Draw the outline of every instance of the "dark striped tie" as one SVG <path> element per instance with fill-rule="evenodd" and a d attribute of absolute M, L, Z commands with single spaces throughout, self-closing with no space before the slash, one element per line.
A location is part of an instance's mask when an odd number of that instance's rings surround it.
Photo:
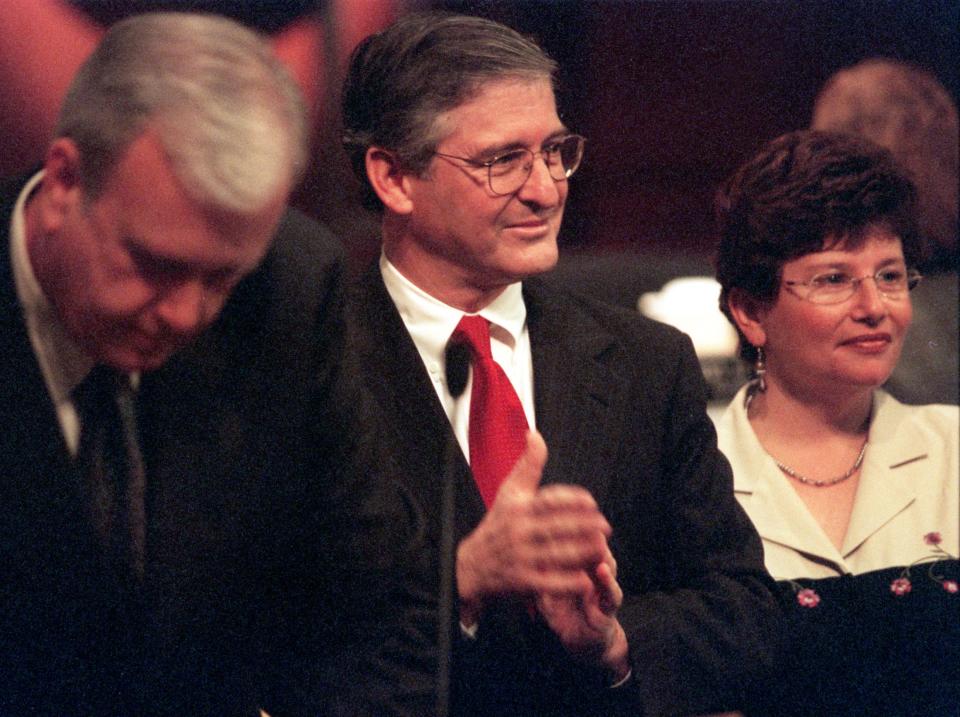
<path fill-rule="evenodd" d="M 77 460 L 86 476 L 91 520 L 106 554 L 116 562 L 120 570 L 139 583 L 143 579 L 145 550 L 145 473 L 138 435 L 134 390 L 127 375 L 103 365 L 94 368 L 87 377 L 74 391 L 73 395 L 81 422 L 81 432 Z"/>

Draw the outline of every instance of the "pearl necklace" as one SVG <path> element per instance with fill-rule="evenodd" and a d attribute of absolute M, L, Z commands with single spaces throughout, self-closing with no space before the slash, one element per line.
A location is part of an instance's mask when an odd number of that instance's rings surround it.
<path fill-rule="evenodd" d="M 802 475 L 771 456 L 778 468 L 792 478 L 804 484 L 819 487 L 825 487 L 834 485 L 849 479 L 860 467 L 863 461 L 868 442 L 866 439 L 852 467 L 842 475 L 831 479 L 823 480 L 812 479 Z"/>

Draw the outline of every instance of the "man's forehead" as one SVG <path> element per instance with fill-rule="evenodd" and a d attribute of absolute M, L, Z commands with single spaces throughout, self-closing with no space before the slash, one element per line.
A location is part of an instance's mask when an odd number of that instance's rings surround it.
<path fill-rule="evenodd" d="M 566 130 L 558 115 L 552 82 L 549 76 L 508 76 L 492 78 L 478 84 L 470 94 L 456 106 L 438 115 L 435 124 L 435 132 L 438 145 L 447 139 L 461 138 L 478 145 L 516 141 L 522 144 L 521 138 L 511 139 L 511 134 L 537 132 L 549 135 Z"/>
<path fill-rule="evenodd" d="M 495 94 L 500 91 L 518 88 L 522 89 L 535 88 L 541 88 L 548 89 L 552 97 L 554 89 L 552 78 L 546 74 L 508 74 L 480 78 L 472 83 L 463 94 L 458 106 L 466 104 L 483 95 Z"/>

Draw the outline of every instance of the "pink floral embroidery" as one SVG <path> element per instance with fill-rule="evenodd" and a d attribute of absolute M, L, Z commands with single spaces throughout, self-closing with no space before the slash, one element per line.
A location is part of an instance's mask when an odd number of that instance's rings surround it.
<path fill-rule="evenodd" d="M 940 561 L 954 557 L 941 546 L 942 536 L 939 531 L 930 531 L 923 536 L 924 542 L 931 547 L 930 554 L 915 560 L 904 568 L 899 578 L 893 581 L 890 586 L 890 590 L 899 597 L 910 591 L 911 587 L 909 579 L 911 568 L 921 564 L 928 564 L 927 574 L 930 579 L 940 584 L 947 593 L 954 594 L 958 593 L 958 586 L 955 580 L 946 580 L 936 569 Z"/>
<path fill-rule="evenodd" d="M 904 577 L 900 577 L 891 582 L 890 587 L 891 592 L 898 596 L 902 596 L 910 592 L 912 588 L 910 580 Z"/>
<path fill-rule="evenodd" d="M 926 573 L 929 578 L 940 585 L 945 592 L 952 595 L 960 593 L 960 584 L 955 580 L 945 578 L 938 568 L 944 560 L 956 559 L 941 546 L 942 536 L 939 531 L 931 531 L 923 535 L 924 542 L 931 547 L 930 553 L 912 562 L 903 568 L 899 577 L 890 582 L 889 589 L 897 598 L 912 592 L 911 569 L 921 565 L 927 565 Z M 795 593 L 797 603 L 803 608 L 815 608 L 821 603 L 821 598 L 817 592 L 810 588 L 804 588 L 802 584 L 794 580 L 787 580 Z"/>

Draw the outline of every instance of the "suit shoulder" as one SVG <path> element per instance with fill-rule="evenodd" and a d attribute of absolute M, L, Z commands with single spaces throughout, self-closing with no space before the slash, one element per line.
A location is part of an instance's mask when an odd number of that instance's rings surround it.
<path fill-rule="evenodd" d="M 913 405 L 903 403 L 884 390 L 877 390 L 874 396 L 876 414 L 879 420 L 889 420 L 899 424 L 910 424 L 923 431 L 932 433 L 951 443 L 956 443 L 960 434 L 960 406 L 952 404 L 929 404 Z"/>
<path fill-rule="evenodd" d="M 527 290 L 535 301 L 556 302 L 558 306 L 564 306 L 580 319 L 581 325 L 592 324 L 616 335 L 621 339 L 631 344 L 638 343 L 646 346 L 669 345 L 673 347 L 680 344 L 689 343 L 689 337 L 674 327 L 645 316 L 638 311 L 633 310 L 578 293 L 559 288 L 549 283 L 532 281 L 527 283 Z"/>
<path fill-rule="evenodd" d="M 329 228 L 295 208 L 288 208 L 283 215 L 277 229 L 274 243 L 270 251 L 274 255 L 296 261 L 299 265 L 328 266 L 332 264 L 342 264 L 345 260 L 345 250 L 341 241 Z"/>
<path fill-rule="evenodd" d="M 295 323 L 312 321 L 315 310 L 333 300 L 332 305 L 340 302 L 345 274 L 345 252 L 341 243 L 329 229 L 296 209 L 287 209 L 277 228 L 274 241 L 260 265 L 239 284 L 231 297 L 225 312 L 228 316 L 238 312 L 248 317 L 242 321 L 286 322 Z"/>

